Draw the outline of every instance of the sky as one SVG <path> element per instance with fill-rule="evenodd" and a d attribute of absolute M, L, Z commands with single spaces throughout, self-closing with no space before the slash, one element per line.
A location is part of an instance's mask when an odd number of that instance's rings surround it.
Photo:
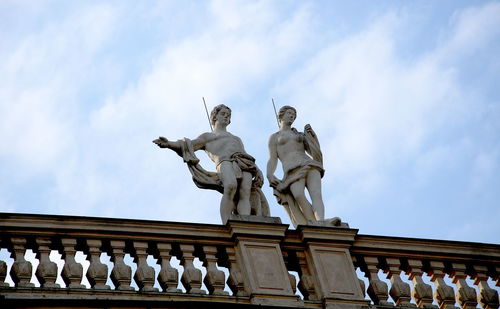
<path fill-rule="evenodd" d="M 138 1 L 38 1 L 0 0 L 0 148 L 0 212 L 90 216 L 220 224 L 218 192 L 196 188 L 183 161 L 172 151 L 157 148 L 151 141 L 161 135 L 173 140 L 185 137 L 192 139 L 210 130 L 201 98 L 205 98 L 209 109 L 222 102 L 232 108 L 232 121 L 228 130 L 242 139 L 246 150 L 264 173 L 268 157 L 267 138 L 278 129 L 271 101 L 273 97 L 277 106 L 292 105 L 299 111 L 294 126 L 300 130 L 309 122 L 318 135 L 323 150 L 325 173 L 322 184 L 327 217 L 338 216 L 362 234 L 500 243 L 500 19 L 500 1 Z M 290 224 L 289 219 L 265 182 L 263 190 L 271 206 L 271 214 Z M 197 152 L 205 169 L 214 170 L 214 165 L 203 152 Z"/>

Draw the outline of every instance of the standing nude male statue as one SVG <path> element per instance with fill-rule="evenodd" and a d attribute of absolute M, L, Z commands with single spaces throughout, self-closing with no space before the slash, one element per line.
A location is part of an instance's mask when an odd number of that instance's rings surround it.
<path fill-rule="evenodd" d="M 221 222 L 226 223 L 231 214 L 248 215 L 252 214 L 264 216 L 269 216 L 269 207 L 265 198 L 260 189 L 263 183 L 262 173 L 255 164 L 255 159 L 246 153 L 241 139 L 227 131 L 227 127 L 230 123 L 231 109 L 221 103 L 213 109 L 210 116 L 211 123 L 214 127 L 213 132 L 207 132 L 202 134 L 197 138 L 191 141 L 187 139 L 176 141 L 169 141 L 164 136 L 152 141 L 161 148 L 168 148 L 177 152 L 187 164 L 195 182 L 199 187 L 217 190 L 223 194 L 220 205 Z M 216 166 L 217 173 L 209 172 L 199 166 L 199 161 L 193 153 L 198 150 L 204 150 Z"/>

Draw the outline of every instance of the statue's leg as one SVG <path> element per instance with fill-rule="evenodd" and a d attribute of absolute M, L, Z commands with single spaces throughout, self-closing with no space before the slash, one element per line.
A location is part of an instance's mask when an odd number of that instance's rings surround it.
<path fill-rule="evenodd" d="M 243 172 L 242 174 L 242 178 L 239 187 L 239 200 L 237 206 L 238 214 L 243 215 L 250 215 L 251 213 L 250 197 L 251 191 L 252 180 L 252 176 L 251 174 L 247 172 Z"/>
<path fill-rule="evenodd" d="M 316 221 L 316 218 L 313 211 L 311 203 L 306 198 L 304 190 L 305 190 L 305 185 L 306 179 L 303 178 L 295 182 L 290 185 L 290 190 L 293 196 L 300 208 L 305 218 L 308 220 Z"/>
<path fill-rule="evenodd" d="M 223 186 L 224 190 L 220 205 L 220 213 L 223 225 L 225 224 L 229 218 L 235 207 L 234 201 L 234 197 L 237 191 L 237 180 L 234 171 L 232 167 L 232 162 L 225 161 L 220 164 L 219 169 L 220 176 Z"/>
<path fill-rule="evenodd" d="M 324 220 L 324 206 L 322 198 L 321 185 L 321 175 L 319 171 L 315 169 L 311 169 L 307 174 L 306 185 L 312 200 L 312 207 L 316 220 L 320 220 L 320 221 Z"/>

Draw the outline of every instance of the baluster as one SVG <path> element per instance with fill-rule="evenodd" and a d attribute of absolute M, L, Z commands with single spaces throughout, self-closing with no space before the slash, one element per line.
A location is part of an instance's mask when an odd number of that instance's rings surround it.
<path fill-rule="evenodd" d="M 7 273 L 7 263 L 2 260 L 0 260 L 0 287 L 9 287 L 9 284 L 5 282 L 6 277 Z"/>
<path fill-rule="evenodd" d="M 364 298 L 365 296 L 366 298 L 366 286 L 364 280 L 358 278 L 358 281 Z M 361 269 L 359 261 L 358 263 L 358 258 L 355 256 L 353 256 L 351 257 L 354 265 L 355 270 L 359 267 Z"/>
<path fill-rule="evenodd" d="M 183 285 L 188 293 L 197 294 L 205 294 L 205 291 L 201 290 L 202 281 L 202 274 L 200 270 L 194 267 L 193 262 L 194 258 L 193 254 L 194 250 L 194 245 L 180 245 L 181 253 L 181 258 L 180 256 L 181 264 L 184 268 L 184 270 L 181 279 Z"/>
<path fill-rule="evenodd" d="M 314 279 L 308 267 L 305 252 L 301 251 L 297 251 L 296 254 L 300 270 L 300 279 L 298 285 L 299 290 L 302 294 L 306 300 L 316 300 L 317 297 L 314 285 Z"/>
<path fill-rule="evenodd" d="M 57 276 L 57 264 L 51 261 L 49 257 L 50 251 L 51 251 L 49 247 L 51 243 L 50 238 L 42 237 L 37 237 L 36 240 L 38 247 L 36 251 L 36 258 L 40 260 L 37 268 L 35 274 L 42 288 L 58 288 L 61 286 L 55 283 Z"/>
<path fill-rule="evenodd" d="M 387 279 L 390 279 L 391 283 L 391 287 L 389 292 L 396 304 L 396 306 L 415 307 L 415 304 L 410 303 L 411 298 L 410 287 L 408 283 L 403 282 L 400 276 L 401 270 L 400 268 L 401 264 L 399 259 L 395 258 L 386 258 L 387 266 L 384 270 L 384 273 L 387 273 Z"/>
<path fill-rule="evenodd" d="M 450 275 L 452 278 L 452 282 L 457 285 L 456 299 L 457 301 L 463 309 L 476 308 L 477 304 L 477 299 L 476 290 L 468 285 L 465 279 L 466 279 L 467 275 L 465 274 L 466 268 L 464 264 L 458 263 L 452 263 L 452 270 Z"/>
<path fill-rule="evenodd" d="M 91 285 L 93 289 L 103 290 L 110 289 L 110 286 L 106 285 L 108 274 L 108 269 L 107 265 L 101 263 L 100 259 L 102 242 L 96 239 L 87 240 L 87 246 L 86 250 L 87 258 L 90 262 L 90 264 L 86 274 L 86 277 Z"/>
<path fill-rule="evenodd" d="M 478 285 L 479 291 L 478 301 L 484 309 L 499 309 L 499 295 L 497 291 L 489 287 L 487 281 L 489 277 L 487 274 L 488 270 L 486 266 L 479 265 L 473 267 L 473 274 L 472 279 L 474 279 L 474 284 Z"/>
<path fill-rule="evenodd" d="M 178 284 L 178 270 L 171 266 L 170 261 L 172 256 L 170 252 L 172 248 L 170 244 L 160 243 L 157 245 L 158 249 L 158 255 L 156 258 L 158 259 L 157 263 L 161 265 L 160 271 L 157 277 L 158 281 L 164 292 L 168 292 L 175 293 L 181 292 L 181 290 L 177 288 Z"/>
<path fill-rule="evenodd" d="M 293 294 L 297 293 L 297 278 L 295 278 L 295 276 L 288 272 L 287 273 L 288 277 L 288 281 L 290 281 L 290 285 L 292 289 Z M 292 263 L 290 260 L 289 252 L 285 251 L 283 251 L 283 259 L 285 260 L 285 264 L 287 268 L 287 270 L 293 270 L 293 266 L 290 264 Z"/>
<path fill-rule="evenodd" d="M 71 289 L 78 288 L 84 289 L 86 287 L 81 283 L 83 275 L 83 266 L 75 260 L 76 249 L 77 239 L 63 238 L 61 240 L 64 250 L 62 254 L 62 258 L 65 262 L 61 275 L 67 287 Z"/>
<path fill-rule="evenodd" d="M 296 294 L 297 290 L 297 282 L 296 278 L 293 274 L 289 273 L 288 274 L 288 275 L 291 286 L 293 293 L 294 294 Z"/>
<path fill-rule="evenodd" d="M 111 279 L 117 290 L 123 290 L 128 291 L 135 289 L 129 285 L 131 284 L 132 271 L 130 266 L 124 263 L 124 255 L 125 241 L 121 240 L 110 240 L 111 252 L 111 260 L 114 264 L 111 274 Z"/>
<path fill-rule="evenodd" d="M 431 261 L 430 264 L 430 268 L 428 274 L 431 275 L 431 280 L 435 285 L 434 298 L 438 304 L 439 309 L 453 309 L 457 308 L 455 305 L 455 298 L 454 289 L 450 286 L 444 281 L 445 273 L 444 271 L 445 267 L 443 262 Z"/>
<path fill-rule="evenodd" d="M 244 287 L 243 275 L 238 265 L 235 254 L 235 249 L 232 247 L 227 247 L 226 252 L 228 256 L 228 260 L 229 276 L 227 280 L 227 283 L 234 295 L 239 296 L 247 296 L 248 294 Z"/>
<path fill-rule="evenodd" d="M 412 296 L 417 304 L 418 307 L 423 308 L 436 308 L 438 307 L 432 304 L 433 300 L 433 294 L 432 287 L 424 282 L 422 278 L 423 273 L 422 268 L 423 266 L 420 260 L 409 259 L 408 262 L 409 266 L 406 273 L 409 275 L 409 280 L 412 280 L 413 283 Z"/>
<path fill-rule="evenodd" d="M 26 249 L 26 239 L 21 237 L 12 237 L 11 241 L 12 245 L 11 257 L 15 259 L 10 271 L 11 277 L 16 287 L 32 287 L 35 285 L 30 282 L 32 275 L 32 266 L 30 262 L 25 260 L 24 256 Z"/>
<path fill-rule="evenodd" d="M 371 298 L 375 305 L 388 305 L 392 307 L 393 303 L 388 301 L 388 288 L 387 284 L 379 279 L 378 274 L 378 267 L 377 267 L 379 263 L 377 257 L 364 257 L 366 268 L 365 274 L 369 280 L 369 286 L 367 291 L 370 298 Z"/>
<path fill-rule="evenodd" d="M 216 257 L 217 249 L 215 246 L 203 246 L 203 251 L 204 255 L 203 260 L 203 265 L 207 271 L 206 275 L 203 281 L 208 289 L 210 295 L 227 295 L 230 294 L 226 291 L 224 291 L 225 283 L 225 276 L 224 272 L 218 269 L 216 265 L 217 259 Z"/>
<path fill-rule="evenodd" d="M 153 287 L 155 280 L 155 269 L 147 264 L 147 253 L 148 243 L 139 241 L 134 241 L 133 244 L 135 249 L 134 256 L 134 261 L 137 265 L 137 269 L 134 276 L 134 279 L 138 286 L 141 292 L 159 292 L 158 288 Z"/>
<path fill-rule="evenodd" d="M 500 287 L 500 267 L 494 267 L 494 277 L 492 279 L 496 281 L 496 286 Z"/>

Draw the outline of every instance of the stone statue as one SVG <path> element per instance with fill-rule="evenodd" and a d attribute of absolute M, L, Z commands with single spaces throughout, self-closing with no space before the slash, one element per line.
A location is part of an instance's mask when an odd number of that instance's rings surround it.
<path fill-rule="evenodd" d="M 213 109 L 210 116 L 210 121 L 214 128 L 213 132 L 204 133 L 194 140 L 185 139 L 176 141 L 169 141 L 164 136 L 152 141 L 161 148 L 169 148 L 182 157 L 193 177 L 193 181 L 199 188 L 217 190 L 223 194 L 220 205 L 220 213 L 223 224 L 227 222 L 231 214 L 246 215 L 269 216 L 269 206 L 265 197 L 261 190 L 263 183 L 262 173 L 256 165 L 253 157 L 246 153 L 241 139 L 227 131 L 226 127 L 230 124 L 231 114 L 231 109 L 221 103 Z M 193 152 L 203 149 L 215 164 L 217 172 L 208 172 L 199 165 L 199 160 Z"/>
<path fill-rule="evenodd" d="M 318 223 L 329 225 L 339 226 L 341 223 L 339 218 L 324 220 L 324 207 L 321 190 L 321 179 L 324 174 L 322 154 L 317 136 L 309 124 L 305 125 L 303 133 L 291 127 L 296 117 L 296 109 L 290 106 L 283 106 L 279 111 L 278 115 L 280 130 L 271 135 L 268 144 L 270 157 L 267 164 L 267 177 L 279 204 L 283 205 L 289 215 L 294 226 Z M 279 158 L 281 162 L 284 174 L 283 179 L 279 180 L 274 174 Z M 311 202 L 306 198 L 305 191 L 306 187 L 311 198 Z"/>

